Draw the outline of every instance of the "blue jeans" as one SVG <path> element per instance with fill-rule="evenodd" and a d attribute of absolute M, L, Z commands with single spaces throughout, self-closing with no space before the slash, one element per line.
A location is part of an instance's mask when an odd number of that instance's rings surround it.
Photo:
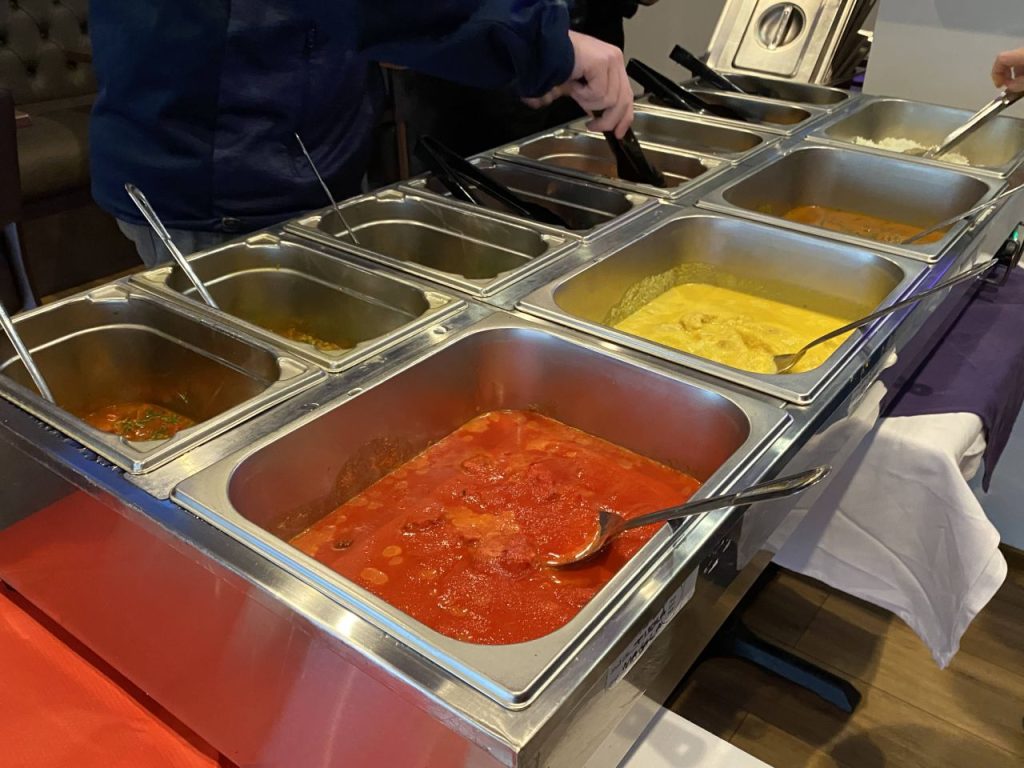
<path fill-rule="evenodd" d="M 143 263 L 148 267 L 154 267 L 172 260 L 171 254 L 160 239 L 148 225 L 138 225 L 118 220 L 118 225 L 122 233 L 133 242 Z M 234 236 L 217 232 L 199 232 L 170 229 L 169 233 L 173 242 L 185 256 L 220 245 Z"/>

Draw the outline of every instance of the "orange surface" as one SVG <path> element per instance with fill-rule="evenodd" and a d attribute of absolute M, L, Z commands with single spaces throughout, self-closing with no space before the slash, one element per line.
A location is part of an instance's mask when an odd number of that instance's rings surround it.
<path fill-rule="evenodd" d="M 691 476 L 532 412 L 501 411 L 477 417 L 362 492 L 291 541 L 293 545 L 436 631 L 463 641 L 484 644 L 518 643 L 541 637 L 568 623 L 655 532 L 658 526 L 635 529 L 617 538 L 602 554 L 573 569 L 554 569 L 544 565 L 549 555 L 575 552 L 596 533 L 598 510 L 603 506 L 628 518 L 685 502 L 700 486 Z"/>
<path fill-rule="evenodd" d="M 21 606 L 10 591 L 0 589 L 0 766 L 8 768 L 208 768 L 219 765 L 214 751 L 194 744 L 154 714 L 107 675 L 44 626 L 45 619 L 37 619 Z"/>
<path fill-rule="evenodd" d="M 795 222 L 823 228 L 845 234 L 858 236 L 885 243 L 898 244 L 920 232 L 922 228 L 863 214 L 815 205 L 797 206 L 785 214 L 782 218 Z M 923 245 L 937 242 L 945 236 L 946 229 L 922 237 L 918 242 Z"/>

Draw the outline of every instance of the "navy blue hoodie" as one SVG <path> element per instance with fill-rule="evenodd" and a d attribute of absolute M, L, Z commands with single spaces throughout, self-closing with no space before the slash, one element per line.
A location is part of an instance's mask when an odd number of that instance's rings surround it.
<path fill-rule="evenodd" d="M 169 227 L 202 231 L 247 232 L 323 205 L 323 197 L 292 135 L 299 132 L 339 198 L 356 193 L 365 168 L 366 151 L 382 92 L 377 62 L 383 61 L 483 88 L 514 86 L 525 96 L 541 94 L 570 76 L 574 57 L 567 37 L 568 13 L 563 0 L 143 0 L 91 0 L 90 27 L 100 92 L 93 111 L 91 134 L 93 193 L 100 206 L 124 221 L 143 222 L 123 189 L 126 181 L 140 186 Z"/>

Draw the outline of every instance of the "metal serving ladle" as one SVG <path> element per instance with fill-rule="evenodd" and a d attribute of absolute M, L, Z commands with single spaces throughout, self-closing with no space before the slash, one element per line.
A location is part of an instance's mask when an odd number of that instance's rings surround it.
<path fill-rule="evenodd" d="M 945 154 L 957 146 L 1008 108 L 1024 97 L 1024 93 L 1013 93 L 1005 90 L 977 112 L 965 123 L 946 136 L 939 145 L 923 150 L 915 150 L 907 154 L 917 155 L 928 159 L 935 159 Z"/>
<path fill-rule="evenodd" d="M 33 358 L 28 348 L 24 343 L 17 331 L 13 322 L 0 301 L 0 324 L 29 374 L 34 384 L 42 397 L 52 403 L 56 402 Z"/>
<path fill-rule="evenodd" d="M 790 372 L 811 348 L 873 322 L 878 319 L 918 302 L 923 299 L 956 285 L 970 280 L 988 271 L 1000 263 L 1000 259 L 991 259 L 955 277 L 941 282 L 931 288 L 836 329 L 813 340 L 796 352 L 773 356 L 777 374 L 782 374 Z"/>
<path fill-rule="evenodd" d="M 651 524 L 694 516 L 720 508 L 745 505 L 783 498 L 799 493 L 824 479 L 831 470 L 831 466 L 820 466 L 798 474 L 758 484 L 741 491 L 712 497 L 629 519 L 607 509 L 600 509 L 598 513 L 598 529 L 593 539 L 582 549 L 567 555 L 551 555 L 546 564 L 553 567 L 564 567 L 578 564 L 598 554 L 616 537 L 626 531 Z"/>
<path fill-rule="evenodd" d="M 899 245 L 909 245 L 933 233 L 947 228 L 962 220 L 967 219 L 988 209 L 1002 200 L 1024 189 L 1024 184 L 1019 184 L 999 194 L 990 200 L 975 206 L 961 213 L 941 221 L 901 241 Z"/>
<path fill-rule="evenodd" d="M 359 242 L 353 230 L 348 224 L 343 215 L 342 210 L 319 171 L 317 166 L 299 134 L 295 132 L 294 136 L 304 156 L 326 195 L 337 216 L 346 230 L 348 235 L 354 244 L 359 245 Z"/>
<path fill-rule="evenodd" d="M 141 190 L 129 183 L 125 185 L 126 191 L 143 216 L 166 247 L 175 261 L 192 283 L 204 301 L 212 308 L 217 310 L 218 306 L 186 258 L 174 243 L 168 231 Z"/>

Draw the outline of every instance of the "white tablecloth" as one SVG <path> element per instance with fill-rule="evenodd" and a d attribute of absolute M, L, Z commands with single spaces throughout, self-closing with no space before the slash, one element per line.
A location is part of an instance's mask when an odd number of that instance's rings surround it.
<path fill-rule="evenodd" d="M 838 589 L 885 608 L 902 618 L 925 642 L 939 666 L 945 667 L 956 653 L 965 630 L 1002 584 L 1008 567 L 998 547 L 999 536 L 968 484 L 980 466 L 985 444 L 981 420 L 974 414 L 946 414 L 880 419 L 864 440 L 852 440 L 853 450 L 807 509 L 795 509 L 773 536 L 769 545 L 779 565 L 822 581 Z M 877 403 L 869 396 L 859 411 L 862 420 L 869 418 Z"/>

